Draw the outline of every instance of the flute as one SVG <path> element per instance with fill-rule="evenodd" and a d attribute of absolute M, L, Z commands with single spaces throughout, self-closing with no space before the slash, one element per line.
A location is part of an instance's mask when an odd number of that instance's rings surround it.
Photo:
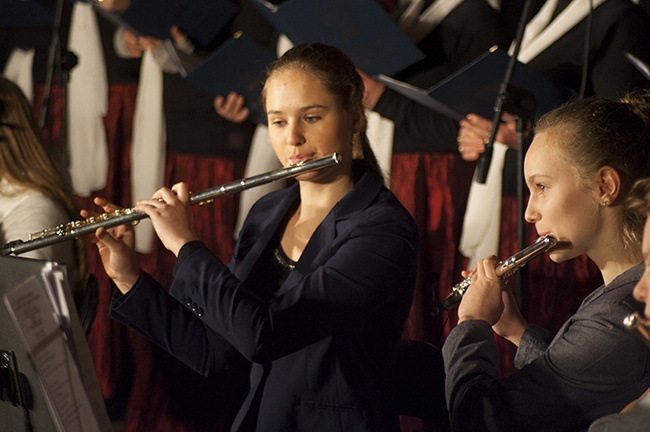
<path fill-rule="evenodd" d="M 19 254 L 94 233 L 100 227 L 108 228 L 128 223 L 136 223 L 140 220 L 148 217 L 145 213 L 137 211 L 133 207 L 120 209 L 82 220 L 70 222 L 35 233 L 29 235 L 28 240 L 16 240 L 3 245 L 0 249 L 0 255 Z M 337 152 L 327 157 L 303 162 L 281 169 L 245 178 L 199 192 L 190 196 L 190 204 L 197 204 L 201 205 L 212 202 L 215 198 L 240 192 L 244 190 L 270 183 L 279 180 L 294 177 L 300 174 L 321 169 L 339 163 L 342 159 Z"/>
<path fill-rule="evenodd" d="M 516 271 L 525 265 L 528 261 L 553 247 L 557 244 L 557 240 L 551 236 L 541 236 L 533 244 L 527 247 L 505 260 L 497 263 L 496 269 L 496 273 L 500 280 L 505 280 L 512 276 Z M 462 297 L 471 284 L 474 274 L 472 274 L 452 288 L 452 292 L 440 302 L 439 307 L 446 309 L 455 305 L 461 301 Z"/>
<path fill-rule="evenodd" d="M 629 330 L 633 332 L 639 336 L 642 341 L 644 341 L 650 348 L 650 322 L 638 313 L 636 312 L 625 317 L 623 324 Z"/>

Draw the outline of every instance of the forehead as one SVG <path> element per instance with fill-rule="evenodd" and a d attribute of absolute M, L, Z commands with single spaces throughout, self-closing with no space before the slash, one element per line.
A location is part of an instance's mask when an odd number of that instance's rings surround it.
<path fill-rule="evenodd" d="M 526 175 L 531 175 L 534 173 L 529 171 L 535 171 L 539 170 L 546 171 L 555 167 L 568 165 L 561 154 L 559 139 L 558 134 L 547 131 L 537 133 L 525 155 L 524 168 Z"/>
<path fill-rule="evenodd" d="M 265 88 L 267 92 L 278 87 L 301 87 L 322 90 L 326 90 L 322 79 L 316 72 L 296 67 L 289 66 L 279 70 L 274 71 L 267 79 L 265 84 Z"/>
<path fill-rule="evenodd" d="M 545 183 L 548 186 L 552 183 L 556 185 L 563 184 L 577 187 L 582 190 L 586 185 L 581 181 L 580 168 L 576 163 L 572 161 L 563 149 L 563 146 L 567 145 L 561 134 L 542 132 L 537 133 L 525 156 L 524 165 L 524 178 L 529 185 L 539 182 Z"/>
<path fill-rule="evenodd" d="M 297 68 L 286 68 L 272 73 L 267 80 L 264 89 L 264 96 L 267 109 L 278 109 L 279 106 L 298 104 L 303 105 L 317 104 L 324 105 L 338 105 L 339 99 L 327 89 L 321 77 L 315 72 Z"/>

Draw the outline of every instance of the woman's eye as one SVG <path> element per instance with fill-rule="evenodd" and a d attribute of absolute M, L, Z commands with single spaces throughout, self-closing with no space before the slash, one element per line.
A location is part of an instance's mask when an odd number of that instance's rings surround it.
<path fill-rule="evenodd" d="M 276 119 L 271 122 L 272 125 L 279 126 L 283 126 L 286 122 L 283 120 L 278 120 Z"/>
<path fill-rule="evenodd" d="M 546 185 L 542 184 L 537 184 L 536 186 L 539 192 L 539 193 L 543 193 L 547 189 Z"/>
<path fill-rule="evenodd" d="M 308 122 L 312 123 L 318 120 L 321 117 L 315 116 L 308 116 L 304 119 Z"/>

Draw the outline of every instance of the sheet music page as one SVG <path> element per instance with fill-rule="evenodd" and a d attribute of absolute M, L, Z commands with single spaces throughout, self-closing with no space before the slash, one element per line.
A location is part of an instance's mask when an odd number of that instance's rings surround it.
<path fill-rule="evenodd" d="M 36 276 L 33 276 L 4 296 L 4 302 L 24 342 L 32 362 L 39 375 L 41 385 L 46 395 L 50 410 L 60 432 L 91 432 L 100 430 L 95 414 L 91 406 L 77 366 L 65 335 L 59 323 L 59 316 L 50 299 L 50 293 L 46 292 L 43 279 L 39 280 Z"/>

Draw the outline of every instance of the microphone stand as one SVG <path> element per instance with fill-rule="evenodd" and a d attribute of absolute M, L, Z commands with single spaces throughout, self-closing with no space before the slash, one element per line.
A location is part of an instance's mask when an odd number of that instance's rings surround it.
<path fill-rule="evenodd" d="M 504 104 L 508 96 L 508 92 L 516 64 L 523 37 L 524 30 L 526 25 L 532 0 L 526 0 L 524 6 L 515 38 L 513 53 L 510 59 L 503 82 L 501 83 L 498 95 L 495 102 L 494 110 L 494 114 L 491 131 L 483 153 L 479 159 L 475 179 L 478 183 L 485 184 L 487 177 L 493 153 L 493 146 L 501 119 Z"/>
<path fill-rule="evenodd" d="M 500 86 L 494 108 L 494 114 L 490 134 L 485 146 L 485 150 L 478 160 L 475 181 L 482 184 L 486 183 L 493 153 L 493 147 L 501 120 L 504 106 L 513 90 L 510 85 L 515 69 L 519 52 L 521 47 L 523 36 L 532 2 L 532 0 L 525 0 L 514 42 L 513 52 L 509 61 L 503 81 Z M 524 211 L 523 164 L 524 142 L 524 129 L 525 121 L 520 114 L 516 116 L 518 160 L 517 167 L 517 210 L 518 214 L 517 223 L 518 251 L 524 248 L 524 226 L 523 215 Z M 515 274 L 515 294 L 521 310 L 523 303 L 523 294 L 526 290 L 527 272 L 521 271 Z M 519 108 L 525 111 L 524 107 Z"/>
<path fill-rule="evenodd" d="M 60 79 L 60 83 L 65 93 L 67 90 L 67 84 L 69 72 L 77 63 L 77 59 L 75 54 L 69 51 L 61 43 L 61 26 L 63 19 L 64 0 L 57 0 L 55 6 L 51 37 L 51 41 L 49 46 L 44 87 L 44 93 L 38 119 L 38 125 L 41 129 L 45 127 L 48 118 L 51 102 L 51 96 L 55 73 Z M 64 142 L 67 142 L 66 131 L 67 116 L 64 115 L 61 121 L 61 129 L 63 132 Z M 67 163 L 67 145 L 63 144 L 61 147 Z M 67 112 L 67 100 L 63 105 Z M 65 51 L 65 55 L 61 54 Z"/>
<path fill-rule="evenodd" d="M 63 11 L 63 0 L 57 0 L 55 6 L 55 10 L 52 28 L 51 39 L 49 47 L 46 68 L 46 73 L 43 99 L 38 120 L 38 127 L 43 128 L 46 122 L 50 103 L 52 85 L 55 72 L 61 73 L 60 31 Z"/>

